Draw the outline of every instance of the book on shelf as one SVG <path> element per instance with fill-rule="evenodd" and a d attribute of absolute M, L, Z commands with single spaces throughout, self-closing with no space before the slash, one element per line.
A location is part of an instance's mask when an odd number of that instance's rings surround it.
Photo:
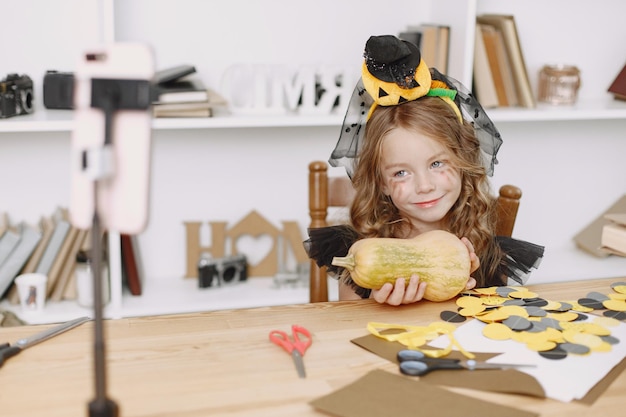
<path fill-rule="evenodd" d="M 153 79 L 155 84 L 164 84 L 178 80 L 188 75 L 192 74 L 196 72 L 195 66 L 188 64 L 181 64 L 171 67 L 170 67 L 156 71 Z"/>
<path fill-rule="evenodd" d="M 156 85 L 155 90 L 156 90 L 155 97 L 153 104 L 170 103 L 199 102 L 207 101 L 209 98 L 209 94 L 204 82 L 197 78 L 188 78 L 190 79 L 178 80 L 163 84 Z"/>
<path fill-rule="evenodd" d="M 215 108 L 225 106 L 227 105 L 227 101 L 218 93 L 208 87 L 207 92 L 208 99 L 204 101 L 192 102 L 168 103 L 154 103 L 152 107 L 153 117 L 212 117 Z"/>
<path fill-rule="evenodd" d="M 20 237 L 19 231 L 14 227 L 9 224 L 0 238 L 0 266 L 9 257 L 11 253 L 18 244 Z"/>
<path fill-rule="evenodd" d="M 602 248 L 613 254 L 626 257 L 626 211 L 622 213 L 610 213 L 603 216 L 610 222 L 603 226 L 602 230 L 601 241 Z"/>
<path fill-rule="evenodd" d="M 67 216 L 62 208 L 58 208 L 53 214 L 54 230 L 37 266 L 35 272 L 44 274 L 48 276 L 48 289 L 51 289 L 53 283 L 51 281 L 50 277 L 52 269 L 56 260 L 57 259 L 71 228 L 70 222 L 67 220 Z"/>
<path fill-rule="evenodd" d="M 47 297 L 50 298 L 57 286 L 62 285 L 60 282 L 63 268 L 66 263 L 71 261 L 71 252 L 78 235 L 79 229 L 70 223 L 70 227 L 54 261 L 48 273 L 47 290 Z"/>
<path fill-rule="evenodd" d="M 208 101 L 195 102 L 173 103 L 154 104 L 152 107 L 152 112 L 154 117 L 212 117 L 212 104 Z"/>
<path fill-rule="evenodd" d="M 446 75 L 448 68 L 450 27 L 442 24 L 428 23 L 415 26 L 410 26 L 404 31 L 397 36 L 401 39 L 409 41 L 415 44 L 419 47 L 422 58 L 427 66 L 435 68 Z"/>
<path fill-rule="evenodd" d="M 617 75 L 617 76 L 608 88 L 608 92 L 612 93 L 615 99 L 626 100 L 626 64 Z"/>
<path fill-rule="evenodd" d="M 0 215 L 0 238 L 1 238 L 5 231 L 8 229 L 9 225 L 9 221 L 8 214 L 5 212 L 1 212 Z"/>
<path fill-rule="evenodd" d="M 500 30 L 496 29 L 496 54 L 500 70 L 506 96 L 509 107 L 515 107 L 519 105 L 518 94 L 510 58 L 505 44 L 503 35 Z"/>
<path fill-rule="evenodd" d="M 49 298 L 52 301 L 61 301 L 64 297 L 65 292 L 69 282 L 73 276 L 76 264 L 76 256 L 82 246 L 87 234 L 87 230 L 83 229 L 78 229 L 73 227 L 75 235 L 75 239 L 68 239 L 68 249 L 62 262 L 57 276 L 55 277 L 56 281 Z"/>
<path fill-rule="evenodd" d="M 482 24 L 490 25 L 499 30 L 502 34 L 511 65 L 520 106 L 527 108 L 534 108 L 536 104 L 535 99 L 529 79 L 515 19 L 513 15 L 497 14 L 484 14 L 477 17 L 477 23 Z"/>
<path fill-rule="evenodd" d="M 194 66 L 187 64 L 182 64 L 157 71 L 153 79 L 152 94 L 153 104 L 170 103 L 202 102 L 209 100 L 208 91 L 201 79 L 195 77 L 189 77 L 197 71 Z"/>
<path fill-rule="evenodd" d="M 12 284 L 15 278 L 19 273 L 36 247 L 42 235 L 40 230 L 31 226 L 22 221 L 18 227 L 19 238 L 18 242 L 9 255 L 0 266 L 0 297 L 3 297 Z"/>
<path fill-rule="evenodd" d="M 494 82 L 483 36 L 478 24 L 475 33 L 475 45 L 473 67 L 473 91 L 483 108 L 495 108 L 499 105 L 496 87 Z"/>
<path fill-rule="evenodd" d="M 513 107 L 518 106 L 518 97 L 511 64 L 501 31 L 491 25 L 479 24 L 477 28 L 483 36 L 487 56 L 498 98 L 498 104 L 502 107 Z"/>
<path fill-rule="evenodd" d="M 438 47 L 436 59 L 437 59 L 436 66 L 442 73 L 447 74 L 448 72 L 449 51 L 450 39 L 450 26 L 444 25 L 439 25 L 438 27 L 439 31 L 438 35 Z"/>
<path fill-rule="evenodd" d="M 139 267 L 137 252 L 137 243 L 134 235 L 122 234 L 120 235 L 121 243 L 122 275 L 123 281 L 133 296 L 138 296 L 142 294 L 142 284 Z"/>
<path fill-rule="evenodd" d="M 503 71 L 500 65 L 501 60 L 498 57 L 498 49 L 497 44 L 498 40 L 497 31 L 492 25 L 478 24 L 477 30 L 482 34 L 488 61 L 498 100 L 498 107 L 508 107 L 509 105 L 503 78 Z"/>
<path fill-rule="evenodd" d="M 39 228 L 41 232 L 41 238 L 24 266 L 19 274 L 23 274 L 35 272 L 35 270 L 51 237 L 54 230 L 54 223 L 50 217 L 44 216 L 39 223 Z M 17 290 L 17 286 L 14 284 L 10 287 L 7 298 L 11 304 L 19 304 L 19 295 Z"/>
<path fill-rule="evenodd" d="M 78 253 L 82 251 L 87 253 L 91 250 L 92 242 L 92 236 L 91 229 L 89 229 L 84 231 L 84 236 L 81 243 L 72 260 L 71 273 L 66 283 L 62 296 L 62 300 L 76 300 L 78 297 L 76 274 L 76 269 L 78 262 Z"/>
<path fill-rule="evenodd" d="M 421 42 L 422 33 L 420 32 L 416 29 L 412 30 L 408 29 L 398 34 L 398 38 L 412 43 L 420 48 Z"/>

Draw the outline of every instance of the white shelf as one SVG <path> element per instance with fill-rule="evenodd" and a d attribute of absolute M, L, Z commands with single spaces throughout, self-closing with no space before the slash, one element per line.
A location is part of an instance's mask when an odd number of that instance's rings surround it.
<path fill-rule="evenodd" d="M 198 288 L 196 279 L 173 278 L 170 280 L 144 280 L 142 296 L 133 296 L 126 292 L 123 297 L 121 308 L 107 305 L 104 314 L 105 318 L 135 317 L 162 314 L 173 314 L 230 309 L 246 308 L 309 303 L 308 284 L 292 288 L 288 287 L 279 288 L 275 286 L 272 277 L 254 277 L 243 283 L 217 288 Z M 93 309 L 79 306 L 75 301 L 48 302 L 42 312 L 23 312 L 20 306 L 11 304 L 5 300 L 0 303 L 0 309 L 10 310 L 30 324 L 38 324 L 60 322 L 83 316 L 93 317 Z M 330 300 L 338 300 L 337 282 L 329 279 L 328 285 Z"/>
<path fill-rule="evenodd" d="M 563 106 L 540 103 L 533 109 L 511 108 L 504 108 L 488 109 L 487 111 L 490 117 L 495 123 L 502 122 L 522 122 L 545 121 L 584 120 L 593 120 L 626 119 L 626 101 L 621 101 L 608 97 L 604 99 L 586 100 L 582 100 L 571 106 Z"/>
<path fill-rule="evenodd" d="M 263 128 L 299 127 L 339 127 L 343 121 L 343 114 L 315 115 L 282 114 L 284 115 L 220 115 L 208 118 L 157 118 L 152 121 L 153 130 L 214 129 Z M 545 104 L 539 104 L 536 109 L 513 108 L 501 108 L 487 109 L 488 114 L 495 123 L 516 122 L 582 120 L 593 120 L 626 119 L 626 101 L 621 101 L 608 98 L 582 101 L 572 106 L 553 106 Z M 0 132 L 70 132 L 73 128 L 73 111 L 61 110 L 48 110 L 44 109 L 35 111 L 32 115 L 19 116 L 0 120 Z"/>
<path fill-rule="evenodd" d="M 343 121 L 343 115 L 310 115 L 284 114 L 282 115 L 254 115 L 238 116 L 226 115 L 207 118 L 155 118 L 152 122 L 153 129 L 160 130 L 203 129 L 230 128 L 258 128 L 330 126 L 340 126 Z M 32 114 L 0 120 L 0 132 L 70 132 L 73 128 L 73 112 L 66 110 L 44 110 L 37 111 Z"/>

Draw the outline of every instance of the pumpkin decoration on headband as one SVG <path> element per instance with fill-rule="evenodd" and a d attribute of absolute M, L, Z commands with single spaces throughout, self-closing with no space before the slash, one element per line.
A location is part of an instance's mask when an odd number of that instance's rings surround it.
<path fill-rule="evenodd" d="M 410 42 L 401 40 L 393 35 L 371 36 L 366 44 L 362 74 L 363 85 L 375 102 L 370 108 L 367 120 L 378 104 L 384 106 L 397 105 L 426 96 L 439 96 L 450 105 L 461 121 L 462 117 L 457 106 L 453 101 L 457 91 L 449 88 L 446 83 L 432 78 L 431 72 L 426 63 L 422 60 L 420 50 Z"/>
<path fill-rule="evenodd" d="M 362 73 L 363 84 L 374 100 L 376 104 L 384 106 L 396 105 L 419 98 L 427 94 L 430 89 L 432 79 L 426 63 L 422 60 L 420 51 L 414 44 L 399 39 L 394 36 L 387 35 L 370 37 L 366 44 Z"/>
<path fill-rule="evenodd" d="M 402 40 L 392 35 L 371 36 L 366 43 L 361 77 L 356 86 L 346 112 L 339 140 L 329 159 L 330 166 L 344 166 L 349 176 L 352 177 L 355 161 L 360 150 L 361 138 L 365 132 L 365 124 L 377 106 L 393 106 L 420 99 L 425 96 L 436 96 L 448 103 L 458 116 L 461 123 L 465 120 L 473 125 L 480 145 L 487 174 L 492 176 L 494 166 L 497 162 L 496 155 L 502 141 L 498 131 L 472 93 L 459 82 L 441 73 L 433 68 L 429 68 L 422 58 L 418 47 L 410 42 Z"/>

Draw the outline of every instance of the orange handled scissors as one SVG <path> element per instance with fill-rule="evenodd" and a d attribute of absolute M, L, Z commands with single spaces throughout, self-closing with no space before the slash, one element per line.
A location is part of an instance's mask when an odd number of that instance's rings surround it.
<path fill-rule="evenodd" d="M 292 357 L 297 371 L 300 378 L 305 378 L 306 376 L 303 360 L 304 353 L 312 343 L 311 333 L 306 328 L 296 325 L 292 325 L 292 334 L 293 340 L 292 342 L 286 332 L 278 330 L 272 330 L 269 335 L 270 341 L 286 350 Z"/>

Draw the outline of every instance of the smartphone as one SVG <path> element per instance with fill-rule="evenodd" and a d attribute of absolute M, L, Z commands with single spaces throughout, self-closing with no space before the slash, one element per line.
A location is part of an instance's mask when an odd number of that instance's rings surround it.
<path fill-rule="evenodd" d="M 114 43 L 93 48 L 84 52 L 80 58 L 75 73 L 74 96 L 74 127 L 71 139 L 71 172 L 70 221 L 75 226 L 84 230 L 92 227 L 97 199 L 98 215 L 103 228 L 127 234 L 137 234 L 144 230 L 148 222 L 151 126 L 151 113 L 148 89 L 154 75 L 154 60 L 152 51 L 147 45 L 136 43 Z M 144 103 L 136 106 L 121 105 L 106 112 L 100 104 L 113 89 L 122 95 L 125 101 Z M 148 93 L 147 107 L 143 96 Z M 105 144 L 107 135 L 111 142 Z"/>

